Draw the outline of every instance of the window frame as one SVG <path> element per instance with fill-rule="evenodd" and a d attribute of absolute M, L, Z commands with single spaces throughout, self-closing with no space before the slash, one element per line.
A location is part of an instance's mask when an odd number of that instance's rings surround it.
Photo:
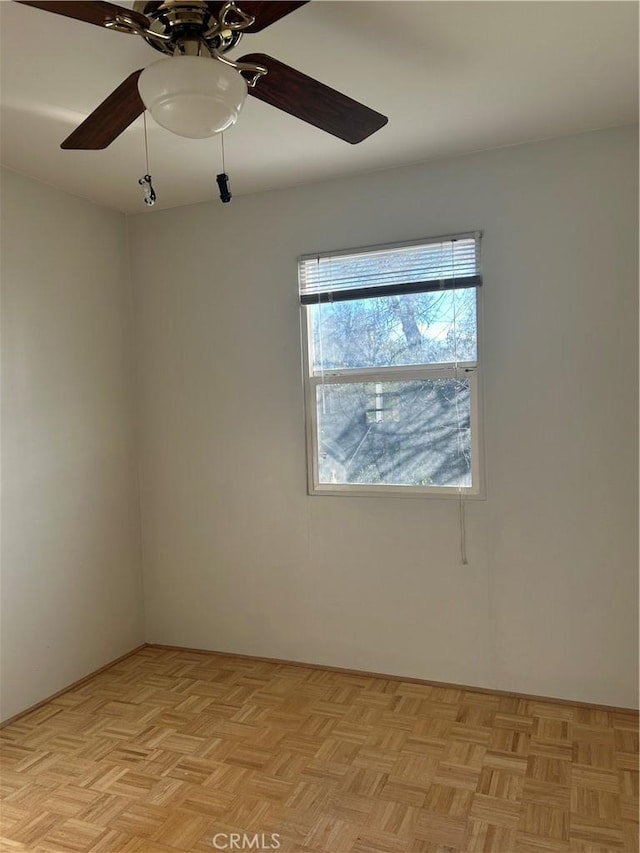
<path fill-rule="evenodd" d="M 483 431 L 482 426 L 482 370 L 483 333 L 481 286 L 475 286 L 477 335 L 476 340 L 476 361 L 379 367 L 349 368 L 314 371 L 312 353 L 313 340 L 309 320 L 311 304 L 300 304 L 307 471 L 307 491 L 310 496 L 326 495 L 339 496 L 427 498 L 484 500 L 486 496 Z M 319 452 L 316 389 L 322 385 L 373 382 L 393 382 L 436 379 L 465 378 L 469 380 L 470 395 L 471 467 L 472 487 L 448 486 L 413 486 L 386 484 L 328 484 L 319 482 Z M 311 257 L 336 256 L 380 249 L 391 249 L 471 236 L 469 233 L 443 237 L 355 249 L 300 256 L 298 263 Z M 480 250 L 478 245 L 478 271 L 481 276 Z M 472 232 L 479 241 L 480 232 Z"/>

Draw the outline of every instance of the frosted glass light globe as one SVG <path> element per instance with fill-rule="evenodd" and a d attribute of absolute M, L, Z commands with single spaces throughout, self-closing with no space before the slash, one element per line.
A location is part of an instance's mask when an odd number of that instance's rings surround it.
<path fill-rule="evenodd" d="M 211 57 L 176 56 L 160 60 L 145 68 L 137 81 L 141 99 L 157 123 L 175 134 L 191 138 L 204 138 L 223 131 L 235 123 L 247 95 L 247 83 L 237 70 Z"/>

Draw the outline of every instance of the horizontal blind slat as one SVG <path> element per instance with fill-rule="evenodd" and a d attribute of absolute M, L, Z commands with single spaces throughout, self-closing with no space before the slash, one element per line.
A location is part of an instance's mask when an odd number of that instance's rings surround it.
<path fill-rule="evenodd" d="M 453 237 L 418 245 L 402 246 L 312 258 L 301 258 L 299 265 L 299 287 L 301 302 L 307 304 L 322 301 L 365 298 L 403 293 L 413 293 L 437 290 L 479 286 L 481 282 L 478 266 L 478 239 L 474 237 L 457 238 Z"/>
<path fill-rule="evenodd" d="M 403 294 L 410 294 L 477 287 L 481 285 L 481 278 L 477 275 L 460 278 L 415 282 L 340 290 L 328 290 L 300 293 L 301 304 L 305 305 L 382 297 Z"/>

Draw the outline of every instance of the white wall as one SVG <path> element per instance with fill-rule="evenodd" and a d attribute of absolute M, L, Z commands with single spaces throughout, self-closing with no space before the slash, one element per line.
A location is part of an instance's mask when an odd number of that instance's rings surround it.
<path fill-rule="evenodd" d="M 636 131 L 625 127 L 299 188 L 136 216 L 129 219 L 138 339 L 144 560 L 148 641 L 277 657 L 625 706 L 637 704 L 637 218 Z M 452 501 L 307 496 L 296 271 L 298 254 L 474 230 L 484 231 L 485 433 L 489 499 L 467 504 L 469 566 L 459 565 L 457 505 Z"/>
<path fill-rule="evenodd" d="M 2 719 L 10 717 L 143 642 L 138 492 L 132 411 L 131 308 L 125 218 L 11 172 L 2 171 L 2 590 L 1 631 Z"/>

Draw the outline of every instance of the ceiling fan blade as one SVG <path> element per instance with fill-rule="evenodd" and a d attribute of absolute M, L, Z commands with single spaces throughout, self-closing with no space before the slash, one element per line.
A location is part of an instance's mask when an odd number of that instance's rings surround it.
<path fill-rule="evenodd" d="M 97 107 L 61 145 L 62 149 L 74 149 L 93 150 L 104 149 L 110 144 L 146 109 L 139 95 L 137 83 L 142 69 L 134 72 Z"/>
<path fill-rule="evenodd" d="M 255 86 L 249 88 L 249 94 L 352 144 L 359 143 L 388 123 L 388 118 L 358 102 L 306 75 L 264 54 L 250 54 L 242 57 L 239 61 L 260 64 L 268 69 L 267 75 L 259 78 Z"/>
<path fill-rule="evenodd" d="M 243 32 L 251 33 L 259 32 L 310 1 L 308 0 L 238 0 L 237 4 L 241 11 L 255 18 L 255 22 Z M 208 6 L 216 17 L 224 3 L 220 2 L 209 2 Z"/>
<path fill-rule="evenodd" d="M 146 30 L 149 26 L 149 20 L 143 15 L 130 9 L 107 2 L 85 2 L 85 0 L 53 0 L 53 2 L 39 2 L 39 0 L 16 0 L 23 5 L 27 5 L 99 26 L 104 26 L 118 15 L 125 16 L 134 21 Z"/>

